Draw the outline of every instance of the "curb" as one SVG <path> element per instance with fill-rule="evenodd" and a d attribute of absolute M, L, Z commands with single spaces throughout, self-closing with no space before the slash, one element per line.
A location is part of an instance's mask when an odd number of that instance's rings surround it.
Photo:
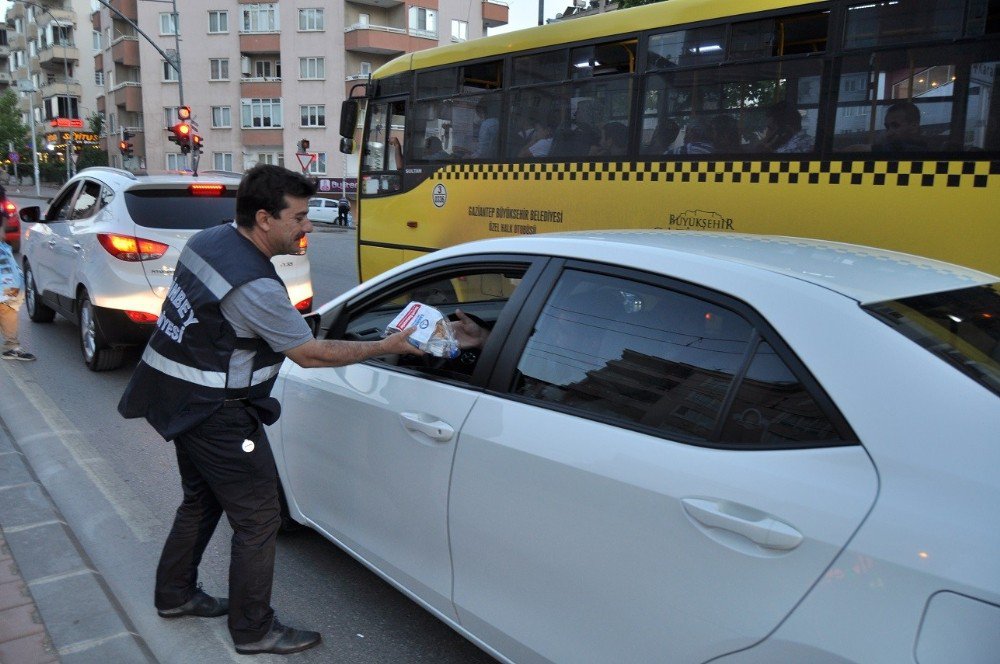
<path fill-rule="evenodd" d="M 103 577 L 94 567 L 4 424 L 0 424 L 0 544 L 6 543 L 0 553 L 0 626 L 0 661 L 33 663 L 154 662 L 148 649 L 114 599 Z M 10 558 L 5 559 L 3 550 L 9 550 Z"/>

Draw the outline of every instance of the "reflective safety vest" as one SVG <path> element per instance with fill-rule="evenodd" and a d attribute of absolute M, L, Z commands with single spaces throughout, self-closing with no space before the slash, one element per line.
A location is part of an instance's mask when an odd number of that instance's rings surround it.
<path fill-rule="evenodd" d="M 154 331 L 118 406 L 119 413 L 127 418 L 144 417 L 165 439 L 170 440 L 201 423 L 222 406 L 226 399 L 246 399 L 259 408 L 262 421 L 269 425 L 277 419 L 280 409 L 270 393 L 284 357 L 282 353 L 274 352 L 263 339 L 240 339 L 223 316 L 219 302 L 232 290 L 255 279 L 270 278 L 282 283 L 270 260 L 232 225 L 226 224 L 201 231 L 191 238 L 183 250 Z M 230 358 L 235 349 L 255 351 L 250 385 L 233 385 L 229 375 Z"/>

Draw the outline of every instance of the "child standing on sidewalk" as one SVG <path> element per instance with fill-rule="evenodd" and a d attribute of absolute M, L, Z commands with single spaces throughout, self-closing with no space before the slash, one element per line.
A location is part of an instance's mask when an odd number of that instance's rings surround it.
<path fill-rule="evenodd" d="M 36 359 L 33 354 L 22 349 L 18 339 L 19 320 L 18 313 L 24 298 L 24 280 L 19 266 L 14 258 L 12 248 L 0 237 L 0 306 L 0 332 L 4 340 L 3 351 L 0 355 L 4 360 L 32 361 Z M 0 184 L 0 206 L 6 199 L 6 191 Z"/>

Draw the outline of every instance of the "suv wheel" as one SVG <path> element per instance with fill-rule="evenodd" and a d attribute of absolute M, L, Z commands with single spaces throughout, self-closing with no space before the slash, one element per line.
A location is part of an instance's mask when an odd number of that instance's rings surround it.
<path fill-rule="evenodd" d="M 81 349 L 85 363 L 91 371 L 104 371 L 116 369 L 122 364 L 124 352 L 122 348 L 111 348 L 107 343 L 97 324 L 94 307 L 89 299 L 88 291 L 82 290 L 78 302 L 80 338 Z"/>
<path fill-rule="evenodd" d="M 25 261 L 24 266 L 25 296 L 25 302 L 29 319 L 34 322 L 43 323 L 51 322 L 54 318 L 55 312 L 41 301 L 41 297 L 37 290 L 32 271 L 27 261 Z"/>

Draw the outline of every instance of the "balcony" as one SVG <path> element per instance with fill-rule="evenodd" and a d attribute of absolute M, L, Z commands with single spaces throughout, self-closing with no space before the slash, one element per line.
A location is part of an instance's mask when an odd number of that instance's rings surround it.
<path fill-rule="evenodd" d="M 283 146 L 283 133 L 282 128 L 268 129 L 248 129 L 244 128 L 241 133 L 240 140 L 243 146 L 268 147 L 279 146 Z"/>
<path fill-rule="evenodd" d="M 0 85 L 12 85 L 14 82 L 12 75 L 6 71 L 0 71 Z"/>
<path fill-rule="evenodd" d="M 11 51 L 25 51 L 27 48 L 27 42 L 24 34 L 20 33 L 8 32 L 8 43 Z"/>
<path fill-rule="evenodd" d="M 405 29 L 386 26 L 367 24 L 355 24 L 345 28 L 345 49 L 349 51 L 372 54 L 389 55 L 401 54 L 410 50 L 418 50 L 407 48 L 410 44 L 410 38 Z"/>
<path fill-rule="evenodd" d="M 382 8 L 393 8 L 402 6 L 404 4 L 403 0 L 351 0 L 353 4 L 372 6 Z"/>
<path fill-rule="evenodd" d="M 105 113 L 106 109 L 106 98 L 104 94 L 100 94 L 96 99 L 96 110 L 100 113 Z"/>
<path fill-rule="evenodd" d="M 73 78 L 68 81 L 56 81 L 43 85 L 41 89 L 41 96 L 45 99 L 70 96 L 73 97 L 78 97 L 82 96 L 82 87 L 80 83 Z"/>
<path fill-rule="evenodd" d="M 141 84 L 137 82 L 125 82 L 117 84 L 111 93 L 114 106 L 121 108 L 124 107 L 125 112 L 132 113 L 142 113 L 142 93 Z"/>
<path fill-rule="evenodd" d="M 270 53 L 276 53 L 280 52 L 280 33 L 242 33 L 239 35 L 240 45 L 240 52 L 245 55 L 251 54 Z"/>
<path fill-rule="evenodd" d="M 509 20 L 509 7 L 507 3 L 496 0 L 482 0 L 482 16 L 484 28 L 492 28 L 508 24 Z"/>
<path fill-rule="evenodd" d="M 95 71 L 102 72 L 104 71 L 103 53 L 99 53 L 94 56 L 94 65 Z"/>
<path fill-rule="evenodd" d="M 126 17 L 133 21 L 138 21 L 137 0 L 110 0 L 109 4 L 119 11 Z"/>
<path fill-rule="evenodd" d="M 139 44 L 138 37 L 126 36 L 121 36 L 113 44 L 111 50 L 112 60 L 114 63 L 130 67 L 140 67 Z"/>
<path fill-rule="evenodd" d="M 0 45 L 0 57 L 9 57 L 11 50 L 10 46 L 6 44 L 2 44 L 4 45 Z"/>
<path fill-rule="evenodd" d="M 78 48 L 71 44 L 62 45 L 56 44 L 41 49 L 38 53 L 38 62 L 41 67 L 52 68 L 63 68 L 67 63 L 71 64 L 77 62 L 80 56 Z"/>
<path fill-rule="evenodd" d="M 51 23 L 55 23 L 61 26 L 76 26 L 76 17 L 75 12 L 59 8 L 48 8 L 44 10 L 39 9 L 35 12 L 37 24 L 41 30 Z"/>
<path fill-rule="evenodd" d="M 282 86 L 280 78 L 246 77 L 241 79 L 240 95 L 244 98 L 277 98 L 282 96 Z"/>

